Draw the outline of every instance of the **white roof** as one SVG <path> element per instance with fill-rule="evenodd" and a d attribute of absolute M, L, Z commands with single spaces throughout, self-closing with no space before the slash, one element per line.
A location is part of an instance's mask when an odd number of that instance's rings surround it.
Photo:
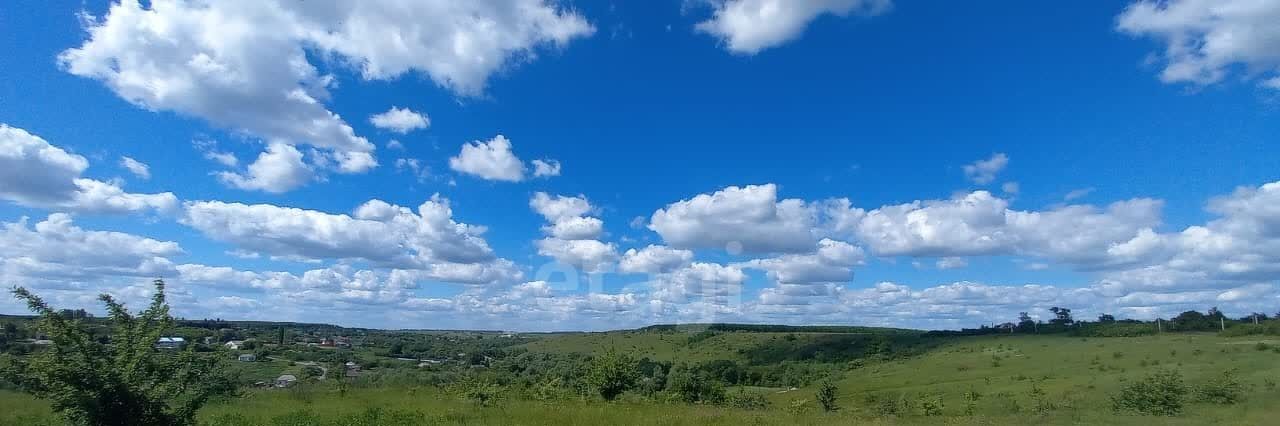
<path fill-rule="evenodd" d="M 181 342 L 185 342 L 185 339 L 181 337 L 160 337 L 158 342 L 175 342 L 173 343 Z"/>
<path fill-rule="evenodd" d="M 277 377 L 277 381 L 296 381 L 297 379 L 294 375 L 290 375 L 286 374 L 287 375 L 283 375 L 278 378 Z"/>

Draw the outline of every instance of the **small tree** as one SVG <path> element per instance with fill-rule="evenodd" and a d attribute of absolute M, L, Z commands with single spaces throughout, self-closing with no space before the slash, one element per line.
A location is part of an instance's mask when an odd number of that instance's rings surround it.
<path fill-rule="evenodd" d="M 640 375 L 638 362 L 633 358 L 610 349 L 604 354 L 593 359 L 588 374 L 587 380 L 591 387 L 604 399 L 610 401 L 634 386 Z"/>
<path fill-rule="evenodd" d="M 1050 307 L 1050 311 L 1055 315 L 1054 319 L 1050 320 L 1050 324 L 1063 325 L 1071 325 L 1074 321 L 1072 317 L 1071 310 L 1067 308 L 1055 307 Z"/>
<path fill-rule="evenodd" d="M 110 296 L 103 294 L 98 298 L 106 305 L 111 325 L 110 343 L 95 340 L 82 319 L 62 315 L 26 289 L 17 286 L 12 293 L 39 316 L 37 327 L 53 341 L 49 349 L 33 355 L 27 360 L 9 359 L 3 370 L 4 378 L 18 384 L 39 398 L 49 400 L 52 408 L 74 425 L 193 425 L 195 412 L 213 396 L 234 391 L 234 386 L 228 378 L 218 373 L 218 357 L 198 357 L 190 346 L 183 352 L 171 353 L 155 349 L 156 342 L 174 323 L 164 296 L 164 281 L 155 280 L 156 290 L 149 308 L 135 317 Z"/>
<path fill-rule="evenodd" d="M 815 396 L 815 398 L 824 411 L 831 412 L 837 411 L 839 408 L 837 404 L 838 390 L 835 384 L 829 380 L 825 380 L 820 384 Z"/>
<path fill-rule="evenodd" d="M 971 388 L 962 394 L 965 401 L 965 414 L 971 416 L 975 414 L 977 409 L 977 402 L 982 398 L 982 394 L 976 391 L 976 389 Z"/>

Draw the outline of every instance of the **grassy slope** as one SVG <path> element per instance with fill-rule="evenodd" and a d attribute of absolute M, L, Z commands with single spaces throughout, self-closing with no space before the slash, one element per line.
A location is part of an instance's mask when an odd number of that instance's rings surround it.
<path fill-rule="evenodd" d="M 915 397 L 923 393 L 942 393 L 947 424 L 1269 424 L 1280 415 L 1280 391 L 1264 386 L 1264 378 L 1280 382 L 1280 353 L 1255 350 L 1256 339 L 1181 334 L 1136 338 L 1073 338 L 1058 336 L 991 336 L 960 339 L 926 355 L 902 361 L 870 365 L 850 372 L 839 382 L 841 413 L 790 414 L 784 409 L 792 399 L 812 399 L 813 389 L 770 394 L 775 407 L 762 413 L 721 408 L 662 404 L 507 401 L 494 408 L 479 409 L 433 389 L 356 389 L 341 399 L 331 392 L 255 391 L 237 401 L 214 403 L 201 413 L 206 420 L 237 414 L 255 425 L 303 409 L 325 419 L 358 414 L 370 406 L 421 413 L 427 424 L 490 424 L 567 425 L 626 424 L 711 425 L 772 424 L 942 424 L 941 419 L 912 415 L 877 419 L 876 404 L 867 402 L 866 394 Z M 1238 369 L 1250 390 L 1246 403 L 1232 406 L 1190 405 L 1184 415 L 1175 419 L 1113 415 L 1107 397 L 1125 381 L 1139 377 L 1157 368 L 1177 368 L 1191 384 L 1231 368 Z M 689 346 L 685 334 L 634 333 L 629 338 L 612 333 L 560 335 L 530 344 L 532 350 L 600 350 L 604 344 L 644 351 L 666 360 L 736 354 L 736 346 L 771 337 L 766 333 L 726 333 Z M 0 392 L 0 424 L 34 424 L 33 419 L 48 418 L 47 406 L 24 395 Z M 986 395 L 978 402 L 978 417 L 963 417 L 961 393 L 971 387 Z M 1034 381 L 1046 393 L 1046 399 L 1059 407 L 1044 414 L 1035 414 L 1029 392 Z M 992 366 L 993 354 L 1001 358 L 998 366 Z M 1158 360 L 1159 366 L 1141 366 Z M 1013 411 L 1014 400 L 1021 409 Z"/>
<path fill-rule="evenodd" d="M 611 332 L 562 334 L 537 340 L 522 346 L 533 352 L 568 353 L 601 353 L 611 348 L 640 357 L 647 357 L 655 361 L 698 362 L 721 359 L 745 361 L 745 357 L 738 351 L 753 348 L 759 345 L 791 335 L 803 342 L 824 336 L 848 334 L 868 335 L 864 333 L 766 332 L 717 332 L 713 336 L 691 343 L 690 339 L 695 333 L 677 332 L 615 331 Z"/>
<path fill-rule="evenodd" d="M 670 333 L 626 331 L 566 334 L 540 339 L 523 346 L 533 352 L 568 353 L 600 353 L 610 348 L 659 361 L 678 361 L 697 362 L 716 359 L 741 359 L 737 349 L 750 347 L 786 333 L 719 333 L 714 336 L 692 344 L 688 343 L 692 333 Z"/>

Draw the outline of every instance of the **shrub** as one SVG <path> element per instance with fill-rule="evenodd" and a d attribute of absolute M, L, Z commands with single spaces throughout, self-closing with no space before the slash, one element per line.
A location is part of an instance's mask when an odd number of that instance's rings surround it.
<path fill-rule="evenodd" d="M 689 403 L 719 403 L 725 399 L 725 389 L 716 381 L 710 380 L 697 372 L 681 365 L 672 369 L 667 380 L 667 391 L 671 393 L 679 400 Z"/>
<path fill-rule="evenodd" d="M 1244 385 L 1237 380 L 1235 370 L 1229 370 L 1224 372 L 1219 376 L 1211 379 L 1195 387 L 1195 396 L 1198 401 L 1203 402 L 1228 405 L 1236 403 L 1242 400 L 1244 395 Z"/>
<path fill-rule="evenodd" d="M 830 412 L 837 411 L 839 408 L 837 404 L 838 390 L 835 384 L 828 380 L 824 380 L 819 386 L 814 398 L 816 399 L 824 411 Z"/>
<path fill-rule="evenodd" d="M 759 393 L 749 392 L 740 387 L 737 391 L 727 396 L 726 405 L 735 408 L 749 410 L 762 410 L 769 408 L 769 401 L 765 396 Z"/>
<path fill-rule="evenodd" d="M 61 414 L 72 424 L 101 425 L 185 425 L 194 423 L 194 414 L 213 396 L 232 393 L 235 387 L 219 366 L 220 357 L 197 356 L 191 346 L 177 353 L 155 349 L 157 339 L 172 331 L 174 325 L 164 293 L 164 282 L 158 279 L 154 283 L 156 289 L 149 308 L 135 316 L 108 295 L 98 297 L 107 306 L 111 327 L 109 342 L 96 338 L 84 321 L 65 316 L 47 305 L 42 299 L 22 288 L 14 288 L 13 295 L 27 302 L 29 308 L 39 316 L 37 327 L 55 342 L 48 349 L 26 359 L 12 359 L 7 362 L 0 375 L 39 397 L 49 400 L 53 410 Z"/>
<path fill-rule="evenodd" d="M 1119 412 L 1126 411 L 1152 415 L 1174 416 L 1182 412 L 1187 389 L 1180 374 L 1173 370 L 1160 370 L 1140 380 L 1131 382 L 1125 385 L 1119 393 L 1111 397 L 1114 410 Z"/>
<path fill-rule="evenodd" d="M 1034 408 L 1037 413 L 1043 414 L 1057 408 L 1047 397 L 1047 393 L 1036 384 L 1032 383 L 1032 388 L 1029 393 L 1034 403 Z"/>
<path fill-rule="evenodd" d="M 926 394 L 920 396 L 917 402 L 917 405 L 920 409 L 921 414 L 925 416 L 938 416 L 942 415 L 943 405 L 943 399 L 941 394 Z"/>
<path fill-rule="evenodd" d="M 608 401 L 615 399 L 620 394 L 633 387 L 640 376 L 639 365 L 637 361 L 629 356 L 610 350 L 604 354 L 593 359 L 587 375 L 587 383 L 603 398 Z"/>
<path fill-rule="evenodd" d="M 965 401 L 965 414 L 971 416 L 975 414 L 977 406 L 977 402 L 982 398 L 982 395 L 972 388 L 962 394 Z"/>
<path fill-rule="evenodd" d="M 803 414 L 809 412 L 811 407 L 808 399 L 794 399 L 788 404 L 787 411 L 793 414 Z"/>
<path fill-rule="evenodd" d="M 489 406 L 494 404 L 499 400 L 502 390 L 501 386 L 488 380 L 478 378 L 473 376 L 466 379 L 456 384 L 458 391 L 463 398 L 479 406 Z"/>

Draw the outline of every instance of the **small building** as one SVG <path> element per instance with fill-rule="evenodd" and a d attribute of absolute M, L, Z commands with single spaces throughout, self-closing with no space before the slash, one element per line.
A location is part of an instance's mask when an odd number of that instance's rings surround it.
<path fill-rule="evenodd" d="M 256 355 L 252 354 L 242 354 L 238 356 L 237 360 L 240 362 L 255 362 L 256 360 Z"/>
<path fill-rule="evenodd" d="M 345 370 L 344 376 L 349 378 L 353 378 L 358 377 L 361 373 L 361 367 L 354 362 L 348 362 L 344 364 Z"/>
<path fill-rule="evenodd" d="M 275 382 L 275 386 L 279 388 L 285 388 L 291 386 L 297 382 L 297 378 L 293 375 L 286 374 L 278 377 Z"/>
<path fill-rule="evenodd" d="M 52 340 L 44 339 L 36 339 L 38 340 L 33 340 L 31 343 L 35 345 L 39 345 L 41 346 L 54 344 Z"/>
<path fill-rule="evenodd" d="M 184 347 L 186 343 L 185 339 L 181 337 L 160 337 L 155 346 L 158 349 L 180 349 Z"/>
<path fill-rule="evenodd" d="M 244 341 L 234 340 L 225 343 L 223 346 L 230 350 L 241 350 L 244 345 Z"/>

